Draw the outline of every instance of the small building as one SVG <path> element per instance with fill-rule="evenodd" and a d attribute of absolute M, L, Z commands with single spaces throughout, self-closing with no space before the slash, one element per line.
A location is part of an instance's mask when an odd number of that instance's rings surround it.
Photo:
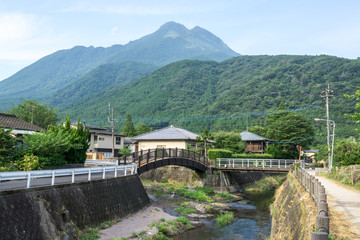
<path fill-rule="evenodd" d="M 108 158 L 114 157 L 112 155 L 112 149 L 114 145 L 114 153 L 115 157 L 119 155 L 119 150 L 124 147 L 124 135 L 118 133 L 114 133 L 114 144 L 112 144 L 112 132 L 107 130 L 107 128 L 95 126 L 87 125 L 85 126 L 89 128 L 90 135 L 89 138 L 89 144 L 90 144 L 87 155 L 88 155 L 88 158 L 92 158 L 90 153 L 95 153 L 96 157 L 96 159 L 102 159 L 103 157 Z"/>
<path fill-rule="evenodd" d="M 131 138 L 135 143 L 135 152 L 143 150 L 161 148 L 177 148 L 186 149 L 190 146 L 196 148 L 198 140 L 196 139 L 200 137 L 199 135 L 182 128 L 173 126 L 171 126 L 147 133 L 137 136 Z"/>
<path fill-rule="evenodd" d="M 267 148 L 269 142 L 271 142 L 271 140 L 269 139 L 250 132 L 249 131 L 245 131 L 245 132 L 240 133 L 241 137 L 241 139 L 247 143 L 246 149 L 245 150 L 246 152 L 255 153 L 264 153 L 266 148 Z"/>
<path fill-rule="evenodd" d="M 10 134 L 18 139 L 19 143 L 23 141 L 23 135 L 29 134 L 33 134 L 39 132 L 44 131 L 46 130 L 42 128 L 21 119 L 15 115 L 11 114 L 0 113 L 0 127 L 2 127 L 7 130 L 11 129 L 11 130 Z"/>

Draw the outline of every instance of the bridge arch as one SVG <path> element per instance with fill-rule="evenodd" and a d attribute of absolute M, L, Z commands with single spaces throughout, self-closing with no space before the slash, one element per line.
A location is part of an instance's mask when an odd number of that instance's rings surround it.
<path fill-rule="evenodd" d="M 208 164 L 208 159 L 201 154 L 197 152 L 188 149 L 172 148 L 164 148 L 160 149 L 154 149 L 142 150 L 133 154 L 132 156 L 124 158 L 125 163 L 130 160 L 137 164 L 138 168 L 137 172 L 140 174 L 147 171 L 161 167 L 170 165 L 174 165 L 183 166 L 194 170 L 203 172 L 207 170 Z"/>

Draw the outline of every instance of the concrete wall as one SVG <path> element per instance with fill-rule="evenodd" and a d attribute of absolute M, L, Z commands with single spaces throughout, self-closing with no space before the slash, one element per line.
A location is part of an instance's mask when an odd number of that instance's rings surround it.
<path fill-rule="evenodd" d="M 158 146 L 162 146 L 165 148 L 180 148 L 185 149 L 187 148 L 186 143 L 185 141 L 165 141 L 167 140 L 161 141 L 145 141 L 141 140 L 143 141 L 139 141 L 139 151 L 141 150 L 154 149 L 158 147 Z"/>
<path fill-rule="evenodd" d="M 129 214 L 137 212 L 151 203 L 138 176 L 132 175 L 117 178 L 57 186 L 50 186 L 46 187 L 0 192 L 0 239 L 74 239 L 76 236 L 76 228 L 82 229 L 86 226 L 94 226 L 106 221 L 124 217 Z"/>

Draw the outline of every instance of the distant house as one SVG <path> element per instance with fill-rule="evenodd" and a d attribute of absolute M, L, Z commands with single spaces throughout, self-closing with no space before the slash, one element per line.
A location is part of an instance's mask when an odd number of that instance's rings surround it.
<path fill-rule="evenodd" d="M 122 138 L 124 139 L 124 147 L 125 147 L 131 150 L 131 152 L 135 152 L 135 142 L 129 138 L 127 137 Z"/>
<path fill-rule="evenodd" d="M 96 159 L 101 159 L 104 157 L 113 157 L 112 154 L 112 146 L 113 148 L 112 139 L 112 132 L 107 130 L 106 128 L 96 126 L 86 125 L 89 129 L 90 134 L 89 139 L 90 147 L 89 145 L 88 154 L 88 158 L 92 158 L 92 154 L 90 153 L 94 153 Z M 118 156 L 119 150 L 124 147 L 124 135 L 118 133 L 114 133 L 114 153 L 115 157 Z"/>
<path fill-rule="evenodd" d="M 39 132 L 44 131 L 46 130 L 42 128 L 21 119 L 15 115 L 10 114 L 0 113 L 0 126 L 4 128 L 5 129 L 12 129 L 10 133 L 11 135 L 15 137 L 21 142 L 23 141 L 23 135 L 29 134 L 33 134 Z"/>
<path fill-rule="evenodd" d="M 269 139 L 247 131 L 240 133 L 242 141 L 246 141 L 247 145 L 245 150 L 246 152 L 257 153 L 264 153 L 266 148 L 271 140 Z"/>
<path fill-rule="evenodd" d="M 198 142 L 197 137 L 201 137 L 194 133 L 179 127 L 171 126 L 164 128 L 158 130 L 147 133 L 131 138 L 135 143 L 135 151 L 137 152 L 143 150 L 159 148 L 176 148 L 187 149 L 188 145 L 193 147 L 197 147 Z"/>

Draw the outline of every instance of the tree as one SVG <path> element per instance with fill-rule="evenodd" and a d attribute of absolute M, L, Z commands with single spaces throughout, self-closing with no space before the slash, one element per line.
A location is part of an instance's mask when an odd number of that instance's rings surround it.
<path fill-rule="evenodd" d="M 53 132 L 56 128 L 58 129 L 62 129 L 70 136 L 69 141 L 70 139 L 71 146 L 68 151 L 64 152 L 65 160 L 68 163 L 84 163 L 86 159 L 86 152 L 89 147 L 89 143 L 88 140 L 90 133 L 89 134 L 89 129 L 85 129 L 85 126 L 82 125 L 79 119 L 76 125 L 76 127 L 71 127 L 70 117 L 68 115 L 64 124 L 55 128 L 55 126 Z"/>
<path fill-rule="evenodd" d="M 124 131 L 123 129 L 123 134 L 127 137 L 132 137 L 136 135 L 136 131 L 134 127 L 134 125 L 132 121 L 131 115 L 129 114 L 127 114 L 125 124 Z"/>
<path fill-rule="evenodd" d="M 214 140 L 216 141 L 215 146 L 216 148 L 225 149 L 232 151 L 234 153 L 242 153 L 244 152 L 246 147 L 246 143 L 245 142 L 241 140 L 241 137 L 239 133 L 235 132 L 230 132 L 220 131 L 215 133 L 214 134 Z"/>
<path fill-rule="evenodd" d="M 136 135 L 141 135 L 146 133 L 149 132 L 149 128 L 148 125 L 142 123 L 138 123 L 140 124 L 137 124 L 135 128 L 136 132 Z"/>
<path fill-rule="evenodd" d="M 355 110 L 354 114 L 345 114 L 345 116 L 350 118 L 351 119 L 356 120 L 357 123 L 360 123 L 360 87 L 358 87 L 358 89 L 354 95 L 345 95 L 345 97 L 350 98 L 356 99 L 358 102 L 355 106 Z M 359 129 L 355 129 L 358 131 L 360 131 Z"/>
<path fill-rule="evenodd" d="M 311 124 L 305 117 L 298 115 L 293 112 L 285 111 L 283 102 L 277 110 L 281 112 L 273 114 L 267 116 L 266 123 L 266 137 L 275 141 L 280 147 L 270 147 L 267 152 L 273 154 L 277 152 L 275 155 L 284 157 L 293 158 L 298 157 L 298 152 L 295 145 L 301 145 L 304 150 L 307 147 L 312 143 L 314 134 L 314 128 Z M 278 154 L 279 149 L 283 150 L 281 154 Z M 272 150 L 275 152 L 268 152 Z"/>
<path fill-rule="evenodd" d="M 10 131 L 12 130 L 6 130 L 2 127 L 0 125 L 0 166 L 4 165 L 6 163 L 10 162 L 15 154 L 16 150 L 16 138 L 15 138 L 10 135 Z"/>
<path fill-rule="evenodd" d="M 55 126 L 56 125 L 50 126 L 47 132 L 30 135 L 25 136 L 24 145 L 26 146 L 25 153 L 27 155 L 33 155 L 39 158 L 40 166 L 56 166 L 68 163 L 84 163 L 86 158 L 86 152 L 89 146 L 89 144 L 87 140 L 89 135 L 89 130 L 83 128 L 83 127 L 78 120 L 77 127 L 71 127 L 70 117 L 67 117 L 64 124 Z"/>
<path fill-rule="evenodd" d="M 259 126 L 255 125 L 257 126 L 253 126 L 249 128 L 249 132 L 251 132 L 260 136 L 265 136 L 266 134 L 266 129 L 264 127 L 260 126 Z"/>
<path fill-rule="evenodd" d="M 42 105 L 36 100 L 20 100 L 20 103 L 19 103 L 16 108 L 13 104 L 12 107 L 8 112 L 8 113 L 13 114 L 17 116 L 25 121 L 30 122 L 42 128 L 46 129 L 51 125 L 55 125 L 59 119 L 58 118 L 58 114 L 55 108 L 46 104 Z"/>
<path fill-rule="evenodd" d="M 51 131 L 38 133 L 30 135 L 24 135 L 25 154 L 26 155 L 31 156 L 29 155 L 35 156 L 39 158 L 39 163 L 41 167 L 48 166 L 56 166 L 60 165 L 65 164 L 65 158 L 64 153 L 71 148 L 70 137 L 65 131 L 53 131 L 49 130 Z"/>

